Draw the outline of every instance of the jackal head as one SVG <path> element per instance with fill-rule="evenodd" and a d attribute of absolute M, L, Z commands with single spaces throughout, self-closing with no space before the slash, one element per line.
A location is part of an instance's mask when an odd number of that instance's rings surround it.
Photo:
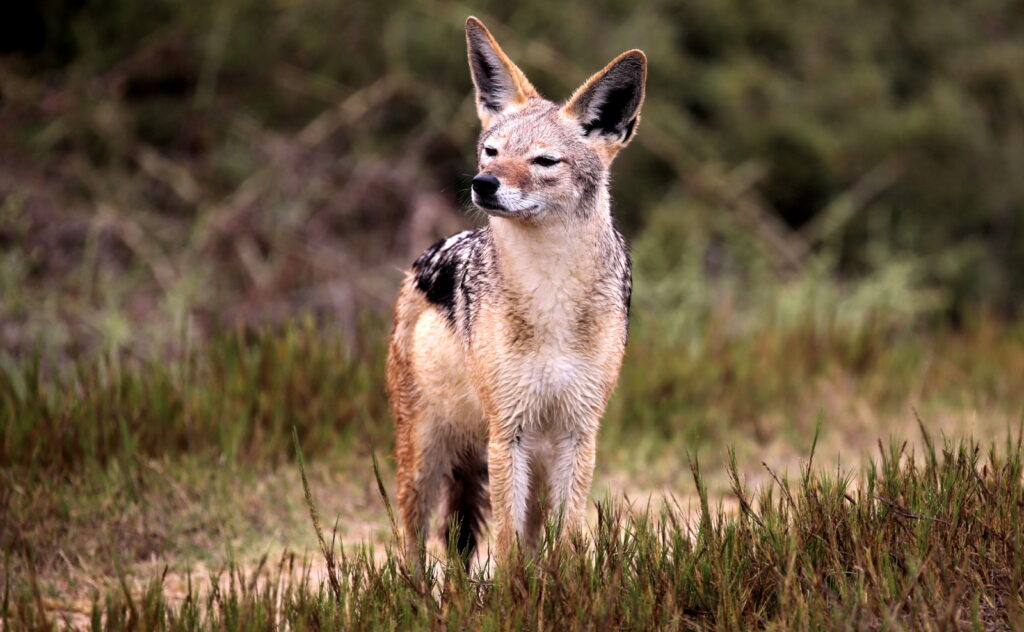
<path fill-rule="evenodd" d="M 476 94 L 477 109 L 483 128 L 477 147 L 479 170 L 472 183 L 472 198 L 475 204 L 491 215 L 533 222 L 574 217 L 586 218 L 599 211 L 598 200 L 607 185 L 608 169 L 615 156 L 635 135 L 644 94 L 647 58 L 639 49 L 622 53 L 578 88 L 565 104 L 557 104 L 542 98 L 523 73 L 503 51 L 482 22 L 471 16 L 466 23 L 469 63 Z"/>

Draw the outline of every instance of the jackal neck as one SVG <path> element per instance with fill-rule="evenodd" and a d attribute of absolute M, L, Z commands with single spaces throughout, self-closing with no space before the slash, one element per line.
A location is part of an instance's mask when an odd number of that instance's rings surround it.
<path fill-rule="evenodd" d="M 607 249 L 617 247 L 607 193 L 602 192 L 599 198 L 599 207 L 585 218 L 575 217 L 538 225 L 531 225 L 495 217 L 490 220 L 497 266 L 504 282 L 521 293 L 532 294 L 540 292 L 567 290 L 574 286 L 588 286 L 604 272 L 599 262 L 606 258 Z"/>

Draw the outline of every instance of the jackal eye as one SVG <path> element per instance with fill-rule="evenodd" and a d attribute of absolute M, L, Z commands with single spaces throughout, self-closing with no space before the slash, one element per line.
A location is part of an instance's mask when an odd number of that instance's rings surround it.
<path fill-rule="evenodd" d="M 550 167 L 555 165 L 561 162 L 561 160 L 552 157 L 546 156 L 539 156 L 530 161 L 534 164 L 544 167 Z"/>
<path fill-rule="evenodd" d="M 487 156 L 492 157 L 496 156 L 498 154 L 498 150 L 495 148 L 487 146 L 484 147 L 484 152 Z"/>

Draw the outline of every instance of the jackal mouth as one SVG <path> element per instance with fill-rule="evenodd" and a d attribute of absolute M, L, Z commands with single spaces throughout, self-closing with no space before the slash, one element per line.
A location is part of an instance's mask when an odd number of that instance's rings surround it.
<path fill-rule="evenodd" d="M 522 218 L 531 216 L 538 208 L 537 204 L 521 209 L 509 209 L 492 199 L 484 198 L 474 194 L 473 201 L 476 205 L 491 215 L 508 218 Z"/>

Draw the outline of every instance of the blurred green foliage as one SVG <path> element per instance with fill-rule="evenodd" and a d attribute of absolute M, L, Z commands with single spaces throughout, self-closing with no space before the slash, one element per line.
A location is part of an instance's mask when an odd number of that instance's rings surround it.
<path fill-rule="evenodd" d="M 0 267 L 2 347 L 16 352 L 47 338 L 60 346 L 137 345 L 179 340 L 183 328 L 209 333 L 229 324 L 280 321 L 300 311 L 352 323 L 363 309 L 385 310 L 402 268 L 431 240 L 467 224 L 464 190 L 474 168 L 471 148 L 478 130 L 464 55 L 463 20 L 472 13 L 483 19 L 544 94 L 559 100 L 621 50 L 642 47 L 650 58 L 648 96 L 638 140 L 616 163 L 614 193 L 616 217 L 636 246 L 638 313 L 685 328 L 727 310 L 737 322 L 833 321 L 915 323 L 931 315 L 960 316 L 980 306 L 1013 315 L 1024 301 L 1024 57 L 1024 6 L 1013 0 L 937 4 L 920 0 L 812 3 L 759 0 L 687 0 L 499 3 L 223 0 L 219 2 L 49 0 L 9 10 L 0 67 Z"/>

